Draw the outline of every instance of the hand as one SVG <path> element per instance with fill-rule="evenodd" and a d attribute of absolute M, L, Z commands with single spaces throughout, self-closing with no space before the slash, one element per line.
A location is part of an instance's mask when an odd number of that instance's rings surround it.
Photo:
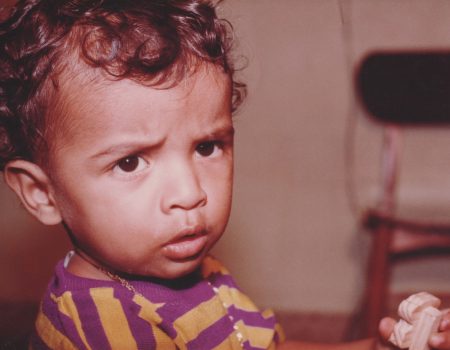
<path fill-rule="evenodd" d="M 390 336 L 394 329 L 394 325 L 395 325 L 397 321 L 392 318 L 388 317 L 381 319 L 379 326 L 379 332 L 381 339 L 382 344 L 378 344 L 378 349 L 397 349 L 388 340 Z"/>
<path fill-rule="evenodd" d="M 440 311 L 444 314 L 443 315 L 440 324 L 438 333 L 431 336 L 429 343 L 432 348 L 437 349 L 450 349 L 450 309 L 445 309 Z"/>
<path fill-rule="evenodd" d="M 429 344 L 433 349 L 450 350 L 450 309 L 441 310 L 443 315 L 439 328 L 439 332 L 431 336 Z M 379 325 L 379 332 L 381 337 L 383 341 L 387 342 L 388 339 L 393 330 L 396 320 L 388 317 L 382 319 Z"/>

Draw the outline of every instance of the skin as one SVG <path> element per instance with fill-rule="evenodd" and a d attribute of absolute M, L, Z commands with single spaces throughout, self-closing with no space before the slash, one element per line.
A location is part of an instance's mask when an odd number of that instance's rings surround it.
<path fill-rule="evenodd" d="M 66 116 L 53 146 L 54 151 L 50 160 L 50 174 L 53 194 L 62 219 L 73 234 L 81 251 L 96 263 L 119 272 L 168 279 L 173 279 L 188 274 L 198 267 L 207 253 L 222 235 L 229 217 L 231 202 L 233 167 L 233 128 L 231 114 L 231 87 L 229 77 L 213 66 L 204 66 L 196 73 L 170 89 L 149 88 L 128 80 L 95 83 L 95 89 L 77 79 L 72 80 L 62 88 L 61 99 L 65 100 Z M 93 266 L 77 256 L 69 264 L 68 271 L 84 277 L 102 278 Z"/>
<path fill-rule="evenodd" d="M 94 263 L 119 272 L 170 279 L 181 277 L 195 270 L 223 233 L 230 215 L 233 175 L 233 125 L 231 115 L 231 85 L 229 77 L 214 66 L 204 63 L 197 72 L 171 89 L 154 89 L 126 80 L 112 82 L 105 79 L 90 80 L 81 75 L 62 80 L 60 100 L 63 101 L 64 116 L 56 120 L 47 169 L 23 160 L 10 161 L 4 172 L 6 182 L 17 194 L 28 211 L 44 224 L 51 225 L 64 222 L 70 230 L 83 254 Z M 394 349 L 382 341 L 367 339 L 356 342 L 337 344 L 323 344 L 288 341 L 280 345 L 277 349 L 290 350 L 296 349 L 321 350 Z M 67 269 L 72 273 L 86 278 L 109 279 L 106 275 L 85 260 L 75 254 Z M 431 337 L 430 345 L 437 349 L 450 349 L 450 314 L 446 313 L 440 325 L 440 332 Z M 380 324 L 380 339 L 388 339 L 396 321 L 387 317 Z"/>

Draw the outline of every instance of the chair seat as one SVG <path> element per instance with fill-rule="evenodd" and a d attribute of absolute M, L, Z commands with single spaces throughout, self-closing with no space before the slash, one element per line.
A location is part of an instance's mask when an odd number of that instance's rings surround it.
<path fill-rule="evenodd" d="M 372 232 L 376 232 L 382 225 L 390 230 L 391 240 L 389 246 L 389 253 L 393 255 L 397 254 L 418 253 L 424 251 L 433 249 L 446 251 L 450 250 L 450 222 L 438 222 L 395 217 L 374 209 L 368 209 L 363 216 L 363 225 Z"/>

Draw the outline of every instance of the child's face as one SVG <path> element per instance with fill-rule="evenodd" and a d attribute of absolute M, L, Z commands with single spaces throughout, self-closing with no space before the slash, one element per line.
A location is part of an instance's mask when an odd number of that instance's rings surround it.
<path fill-rule="evenodd" d="M 233 162 L 233 130 L 231 114 L 230 78 L 214 67 L 206 66 L 177 86 L 168 90 L 149 88 L 127 80 L 97 84 L 82 85 L 76 78 L 63 85 L 61 92 L 67 114 L 60 126 L 62 130 L 54 142 L 55 150 L 50 158 L 50 176 L 56 202 L 63 219 L 72 231 L 82 249 L 95 258 L 120 271 L 164 278 L 175 278 L 190 272 L 197 267 L 205 255 L 221 236 L 228 220 L 231 205 Z"/>

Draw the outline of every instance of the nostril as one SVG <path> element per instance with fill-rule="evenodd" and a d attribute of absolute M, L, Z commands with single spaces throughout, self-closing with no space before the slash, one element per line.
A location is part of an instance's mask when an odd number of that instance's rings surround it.
<path fill-rule="evenodd" d="M 177 161 L 171 163 L 169 168 L 165 168 L 164 170 L 162 182 L 160 183 L 161 189 L 163 211 L 169 211 L 175 209 L 191 210 L 206 205 L 207 201 L 207 194 L 203 185 L 201 174 L 197 170 L 194 164 L 184 159 L 176 158 Z"/>
<path fill-rule="evenodd" d="M 204 190 L 198 186 L 196 187 L 192 187 L 191 186 L 189 190 L 174 192 L 173 191 L 170 197 L 166 198 L 167 204 L 167 208 L 171 210 L 174 209 L 190 210 L 201 207 L 205 206 L 207 203 L 207 196 Z"/>

